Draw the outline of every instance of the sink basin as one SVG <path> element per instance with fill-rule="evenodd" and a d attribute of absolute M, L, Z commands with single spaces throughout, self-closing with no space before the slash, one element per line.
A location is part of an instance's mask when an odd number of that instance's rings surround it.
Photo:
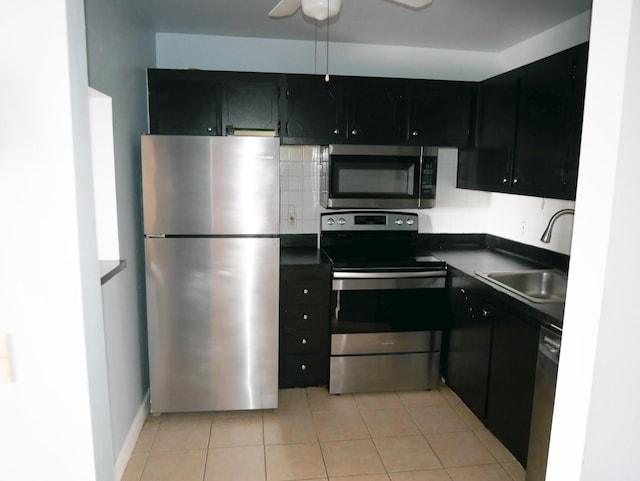
<path fill-rule="evenodd" d="M 564 302 L 566 296 L 567 276 L 562 272 L 551 269 L 541 269 L 539 270 L 516 271 L 504 272 L 477 272 L 478 275 L 506 289 L 527 299 L 532 302 Z"/>

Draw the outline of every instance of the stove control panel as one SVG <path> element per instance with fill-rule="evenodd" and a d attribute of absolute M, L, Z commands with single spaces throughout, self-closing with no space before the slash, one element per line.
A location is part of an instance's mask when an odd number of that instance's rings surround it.
<path fill-rule="evenodd" d="M 330 212 L 321 214 L 321 231 L 363 231 L 386 232 L 400 231 L 407 232 L 418 232 L 418 215 L 413 213 L 389 211 L 345 211 L 343 212 Z"/>

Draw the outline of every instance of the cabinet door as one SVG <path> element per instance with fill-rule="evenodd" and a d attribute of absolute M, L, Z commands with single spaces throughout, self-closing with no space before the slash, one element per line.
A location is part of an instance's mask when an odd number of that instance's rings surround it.
<path fill-rule="evenodd" d="M 412 90 L 410 108 L 409 141 L 418 145 L 441 146 L 454 146 L 463 147 L 469 145 L 475 94 L 475 83 L 467 82 L 439 81 L 424 81 L 415 84 Z"/>
<path fill-rule="evenodd" d="M 384 79 L 376 79 L 363 78 L 349 80 L 348 101 L 349 109 L 347 137 L 350 143 L 362 143 L 377 144 L 406 142 L 407 136 L 406 83 Z"/>
<path fill-rule="evenodd" d="M 280 281 L 280 344 L 279 349 L 280 375 L 279 384 L 281 388 L 314 386 L 326 384 L 328 380 L 330 347 L 329 346 L 329 308 L 331 287 L 330 280 L 330 270 L 328 265 L 316 266 L 282 266 Z"/>
<path fill-rule="evenodd" d="M 486 424 L 495 436 L 505 445 L 524 467 L 526 467 L 535 377 L 539 329 L 503 309 L 494 310 L 489 391 L 488 389 Z"/>
<path fill-rule="evenodd" d="M 228 128 L 271 129 L 278 131 L 279 112 L 278 108 L 279 90 L 278 76 L 274 76 L 267 74 L 235 74 L 222 77 L 222 124 L 225 130 Z"/>
<path fill-rule="evenodd" d="M 287 81 L 286 99 L 287 103 L 287 116 L 284 135 L 290 139 L 296 139 L 301 142 L 305 141 L 323 144 L 344 140 L 346 136 L 346 120 L 344 104 L 344 88 L 338 77 L 333 77 L 330 82 L 325 82 L 321 76 L 301 75 L 289 75 Z"/>
<path fill-rule="evenodd" d="M 474 413 L 480 420 L 485 418 L 491 339 L 492 315 L 493 307 L 489 304 L 482 301 L 479 283 L 466 275 L 450 270 L 448 293 L 452 312 L 452 323 L 448 343 L 446 378 L 446 383 Z"/>
<path fill-rule="evenodd" d="M 481 83 L 478 89 L 477 133 L 476 144 L 477 165 L 472 177 L 471 183 L 475 188 L 494 191 L 508 192 L 510 188 L 511 167 L 515 142 L 515 128 L 518 80 L 514 74 L 504 74 Z"/>
<path fill-rule="evenodd" d="M 218 120 L 217 95 L 217 86 L 212 77 L 206 72 L 159 70 L 148 70 L 150 134 L 183 135 L 220 135 L 220 128 Z"/>
<path fill-rule="evenodd" d="M 586 45 L 581 45 L 530 65 L 522 69 L 520 76 L 517 127 L 517 147 L 515 153 L 513 179 L 513 189 L 515 193 L 532 194 L 549 197 L 574 198 L 583 108 L 584 80 L 586 73 Z"/>

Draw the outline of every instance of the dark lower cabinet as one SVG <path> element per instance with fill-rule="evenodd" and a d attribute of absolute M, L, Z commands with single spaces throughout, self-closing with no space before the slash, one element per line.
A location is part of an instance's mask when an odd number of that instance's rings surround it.
<path fill-rule="evenodd" d="M 302 265 L 288 266 L 281 266 L 280 297 L 280 364 L 279 383 L 281 388 L 317 386 L 328 383 L 329 361 L 329 326 L 330 274 L 329 265 Z"/>
<path fill-rule="evenodd" d="M 498 309 L 493 314 L 493 328 L 486 417 L 485 424 L 490 430 L 511 452 L 522 465 L 526 468 L 536 366 L 539 329 L 506 310 Z"/>
<path fill-rule="evenodd" d="M 474 278 L 450 267 L 449 274 L 449 296 L 452 312 L 452 321 L 447 350 L 446 383 L 516 458 L 522 465 L 526 467 L 535 378 L 539 330 L 539 326 L 534 319 L 526 319 L 512 311 L 508 305 L 496 297 L 491 288 Z"/>
<path fill-rule="evenodd" d="M 448 294 L 452 312 L 452 322 L 448 340 L 448 353 L 446 363 L 446 383 L 474 413 L 481 421 L 485 418 L 491 342 L 493 306 L 483 300 L 482 291 L 487 288 L 478 281 L 455 270 L 450 267 L 448 281 Z"/>

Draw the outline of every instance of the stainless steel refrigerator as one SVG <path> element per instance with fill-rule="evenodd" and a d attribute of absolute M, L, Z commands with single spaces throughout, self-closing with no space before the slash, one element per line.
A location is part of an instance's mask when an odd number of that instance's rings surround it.
<path fill-rule="evenodd" d="M 279 142 L 277 138 L 242 137 L 151 136 L 145 134 L 142 138 L 142 178 L 150 371 L 151 409 L 153 413 L 276 408 L 278 399 L 278 296 L 279 274 Z"/>

